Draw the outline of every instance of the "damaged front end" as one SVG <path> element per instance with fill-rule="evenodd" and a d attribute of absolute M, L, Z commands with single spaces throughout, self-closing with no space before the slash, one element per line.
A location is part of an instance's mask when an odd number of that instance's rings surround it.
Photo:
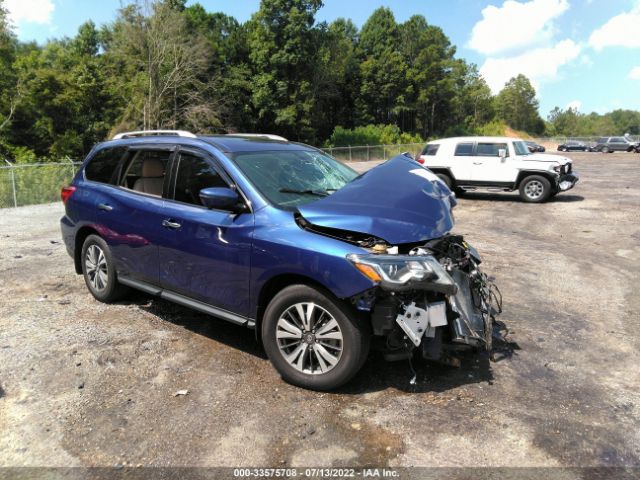
<path fill-rule="evenodd" d="M 463 236 L 447 235 L 441 238 L 418 245 L 391 247 L 381 244 L 369 249 L 370 253 L 361 255 L 349 255 L 348 260 L 362 273 L 376 283 L 377 287 L 351 299 L 358 310 L 371 313 L 373 333 L 381 339 L 380 345 L 388 361 L 410 359 L 415 349 L 419 349 L 425 359 L 459 366 L 459 353 L 466 350 L 491 350 L 494 319 L 501 311 L 502 300 L 499 290 L 480 269 L 481 260 L 476 250 L 464 241 Z"/>

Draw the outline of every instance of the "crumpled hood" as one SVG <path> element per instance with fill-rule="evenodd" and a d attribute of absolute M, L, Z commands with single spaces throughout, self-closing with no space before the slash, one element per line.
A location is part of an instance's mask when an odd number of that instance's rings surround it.
<path fill-rule="evenodd" d="M 435 175 L 411 159 L 400 155 L 370 170 L 330 196 L 314 202 L 298 207 L 300 214 L 310 223 L 321 227 L 338 229 L 370 235 L 383 239 L 391 245 L 418 242 L 441 237 L 450 231 L 454 224 L 451 210 L 456 203 L 454 195 Z"/>
<path fill-rule="evenodd" d="M 524 161 L 532 161 L 552 163 L 559 163 L 560 165 L 564 165 L 568 163 L 572 163 L 572 160 L 564 156 L 552 154 L 537 153 L 533 153 L 533 154 L 522 157 Z"/>

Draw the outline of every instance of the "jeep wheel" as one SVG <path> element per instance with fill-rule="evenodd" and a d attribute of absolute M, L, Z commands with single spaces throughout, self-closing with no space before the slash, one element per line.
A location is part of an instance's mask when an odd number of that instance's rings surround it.
<path fill-rule="evenodd" d="M 604 146 L 601 148 L 601 152 L 604 153 L 610 153 L 610 151 L 608 147 L 606 146 Z"/>
<path fill-rule="evenodd" d="M 541 176 L 534 175 L 525 178 L 521 183 L 519 190 L 521 198 L 526 202 L 533 203 L 541 203 L 548 199 L 551 192 L 551 186 L 549 180 Z"/>
<path fill-rule="evenodd" d="M 100 237 L 96 235 L 89 235 L 86 239 L 83 245 L 81 255 L 82 272 L 88 289 L 95 298 L 100 301 L 106 303 L 110 303 L 121 299 L 128 290 L 126 287 L 118 283 L 114 264 L 110 250 L 104 240 Z"/>
<path fill-rule="evenodd" d="M 348 306 L 321 290 L 304 285 L 294 285 L 284 289 L 274 297 L 266 309 L 263 320 L 261 334 L 265 350 L 270 360 L 285 381 L 304 388 L 323 391 L 335 389 L 349 381 L 361 368 L 368 355 L 370 336 L 365 326 L 359 323 L 355 313 Z"/>

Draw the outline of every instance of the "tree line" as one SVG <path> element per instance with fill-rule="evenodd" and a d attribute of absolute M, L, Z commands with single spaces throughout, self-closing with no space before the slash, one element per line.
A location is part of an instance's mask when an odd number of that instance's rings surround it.
<path fill-rule="evenodd" d="M 184 129 L 205 133 L 266 132 L 317 145 L 342 145 L 362 137 L 372 141 L 420 141 L 433 136 L 475 133 L 502 134 L 505 125 L 532 134 L 564 132 L 567 112 L 554 110 L 546 123 L 539 115 L 535 90 L 527 78 L 520 74 L 509 81 L 498 95 L 494 96 L 474 65 L 456 57 L 456 48 L 440 27 L 429 24 L 421 14 L 399 24 L 389 8 L 378 8 L 359 30 L 351 20 L 341 18 L 329 23 L 315 21 L 322 0 L 262 0 L 258 11 L 245 24 L 220 12 L 208 12 L 199 3 L 186 7 L 186 0 L 135 0 L 120 9 L 114 22 L 99 27 L 90 21 L 82 25 L 74 37 L 50 40 L 45 45 L 18 41 L 0 0 L 0 150 L 15 157 L 82 157 L 95 143 L 121 131 L 144 129 Z"/>

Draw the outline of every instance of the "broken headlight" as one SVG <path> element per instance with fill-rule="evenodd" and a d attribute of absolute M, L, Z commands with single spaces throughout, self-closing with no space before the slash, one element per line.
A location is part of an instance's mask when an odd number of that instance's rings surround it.
<path fill-rule="evenodd" d="M 346 257 L 356 268 L 368 278 L 376 283 L 380 282 L 397 285 L 403 285 L 413 281 L 428 281 L 436 283 L 450 284 L 454 282 L 439 262 L 432 256 L 377 255 L 373 254 L 360 255 L 352 254 Z"/>

